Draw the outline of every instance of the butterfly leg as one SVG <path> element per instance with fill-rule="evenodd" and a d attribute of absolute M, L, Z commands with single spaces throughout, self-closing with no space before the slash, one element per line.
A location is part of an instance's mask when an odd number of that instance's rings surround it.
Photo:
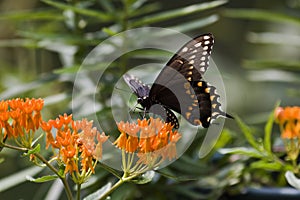
<path fill-rule="evenodd" d="M 146 108 L 144 108 L 143 113 L 143 118 L 145 118 L 146 112 Z"/>
<path fill-rule="evenodd" d="M 143 112 L 138 112 L 141 119 L 142 117 L 142 119 L 145 118 L 145 113 Z M 143 113 L 143 114 L 142 115 L 142 113 Z"/>

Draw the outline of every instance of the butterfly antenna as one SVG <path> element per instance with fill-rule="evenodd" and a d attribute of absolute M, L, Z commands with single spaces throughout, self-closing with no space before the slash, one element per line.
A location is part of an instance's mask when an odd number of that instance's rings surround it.
<path fill-rule="evenodd" d="M 134 112 L 137 107 L 138 103 L 136 103 L 133 107 L 129 109 L 129 112 Z"/>
<path fill-rule="evenodd" d="M 133 93 L 130 91 L 125 89 L 115 86 L 115 89 L 121 91 L 125 93 Z"/>

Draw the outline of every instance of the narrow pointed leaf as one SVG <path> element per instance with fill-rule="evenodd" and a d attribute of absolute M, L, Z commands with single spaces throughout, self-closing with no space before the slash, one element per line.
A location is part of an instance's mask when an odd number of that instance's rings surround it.
<path fill-rule="evenodd" d="M 219 16 L 215 14 L 201 19 L 199 19 L 185 23 L 175 26 L 169 28 L 181 32 L 187 32 L 195 29 L 199 29 L 199 28 L 207 26 L 214 23 L 218 21 L 219 17 Z"/>
<path fill-rule="evenodd" d="M 101 198 L 107 191 L 111 189 L 112 185 L 110 182 L 108 183 L 104 186 L 95 192 L 89 195 L 82 200 L 90 200 L 101 199 Z"/>
<path fill-rule="evenodd" d="M 236 147 L 234 148 L 224 148 L 217 150 L 222 154 L 238 154 L 251 157 L 256 158 L 263 158 L 265 155 L 262 154 L 255 149 L 251 148 L 240 147 Z"/>
<path fill-rule="evenodd" d="M 170 19 L 177 18 L 188 15 L 196 13 L 202 11 L 214 8 L 222 5 L 226 3 L 227 3 L 227 1 L 221 0 L 217 1 L 212 1 L 212 2 L 196 4 L 192 5 L 182 8 L 175 9 L 170 11 L 166 11 L 161 13 L 151 15 L 144 17 L 139 20 L 134 21 L 132 24 L 133 27 L 137 27 L 139 26 L 151 24 L 163 21 L 165 21 Z"/>
<path fill-rule="evenodd" d="M 300 179 L 299 179 L 295 176 L 293 172 L 289 171 L 288 170 L 285 174 L 286 179 L 289 184 L 295 188 L 299 190 L 300 190 Z"/>
<path fill-rule="evenodd" d="M 281 13 L 275 12 L 259 9 L 227 9 L 223 14 L 228 17 L 244 19 L 248 19 L 265 21 L 279 23 L 277 22 L 284 23 L 289 23 L 300 26 L 300 20 L 299 16 L 293 16 Z"/>
<path fill-rule="evenodd" d="M 272 153 L 272 151 L 271 146 L 272 148 L 271 141 L 272 129 L 274 121 L 274 109 L 270 114 L 267 122 L 265 126 L 265 131 L 264 142 L 264 146 L 265 150 L 267 150 L 271 155 Z M 276 109 L 279 105 L 279 101 L 278 103 L 276 103 L 275 107 Z"/>
<path fill-rule="evenodd" d="M 74 6 L 72 6 L 68 4 L 60 3 L 57 1 L 45 0 L 43 0 L 41 1 L 47 4 L 62 10 L 71 10 L 77 13 L 92 17 L 97 18 L 101 20 L 103 21 L 101 22 L 106 22 L 111 20 L 112 18 L 110 15 L 104 14 L 104 12 L 93 11 L 93 10 L 81 8 Z"/>
<path fill-rule="evenodd" d="M 147 171 L 146 173 L 142 174 L 143 175 L 137 177 L 137 178 L 132 180 L 131 182 L 133 182 L 137 184 L 145 184 L 151 182 L 155 174 L 155 172 L 153 171 Z"/>
<path fill-rule="evenodd" d="M 59 177 L 56 175 L 48 175 L 46 176 L 41 177 L 37 178 L 34 178 L 30 176 L 26 176 L 27 180 L 32 181 L 30 182 L 41 183 L 55 180 Z"/>
<path fill-rule="evenodd" d="M 272 171 L 279 171 L 283 169 L 283 166 L 280 164 L 276 162 L 269 162 L 262 160 L 254 162 L 253 161 L 250 165 L 250 168 L 255 169 L 269 170 Z"/>
<path fill-rule="evenodd" d="M 39 153 L 40 151 L 40 144 L 39 144 L 32 149 L 28 150 L 27 154 L 26 152 L 25 155 L 30 155 L 35 153 Z"/>
<path fill-rule="evenodd" d="M 2 192 L 10 188 L 14 187 L 19 184 L 24 182 L 27 181 L 26 176 L 33 176 L 37 174 L 38 173 L 44 169 L 40 167 L 33 167 L 25 169 L 13 174 L 8 176 L 1 179 L 0 178 L 0 183 L 1 187 L 0 188 L 0 192 Z"/>
<path fill-rule="evenodd" d="M 24 21 L 25 20 L 62 20 L 65 18 L 61 15 L 57 13 L 59 12 L 55 11 L 48 11 L 44 10 L 38 11 L 40 10 L 35 10 L 33 11 L 22 11 L 12 12 L 2 13 L 0 16 L 0 20 L 13 20 L 15 21 L 20 20 Z"/>
<path fill-rule="evenodd" d="M 235 116 L 235 118 L 239 126 L 247 140 L 252 147 L 258 150 L 259 150 L 259 146 L 252 134 L 253 133 L 250 127 L 249 127 L 237 116 Z"/>
<path fill-rule="evenodd" d="M 266 69 L 276 69 L 285 70 L 300 71 L 300 62 L 295 60 L 280 60 L 276 59 L 278 60 L 244 60 L 243 62 L 243 66 L 248 69 L 257 69 L 261 70 Z"/>

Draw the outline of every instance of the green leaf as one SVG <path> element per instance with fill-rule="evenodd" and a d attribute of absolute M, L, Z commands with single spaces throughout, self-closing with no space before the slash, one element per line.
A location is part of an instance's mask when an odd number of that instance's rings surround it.
<path fill-rule="evenodd" d="M 181 176 L 180 174 L 180 176 L 176 173 L 172 173 L 172 171 L 166 172 L 162 170 L 158 170 L 160 171 L 156 171 L 156 172 L 164 177 L 169 178 L 167 179 L 172 179 L 179 182 L 188 181 L 193 181 L 198 180 L 198 177 L 194 176 L 193 177 L 187 176 Z M 191 171 L 193 171 L 192 169 Z"/>
<path fill-rule="evenodd" d="M 113 4 L 110 0 L 102 0 L 98 2 L 107 12 L 111 12 L 110 13 L 115 11 L 115 8 Z"/>
<path fill-rule="evenodd" d="M 219 149 L 225 146 L 232 140 L 232 136 L 231 132 L 227 129 L 223 129 L 221 134 L 220 137 L 216 143 L 214 147 L 214 149 Z"/>
<path fill-rule="evenodd" d="M 35 153 L 39 153 L 40 151 L 40 144 L 38 144 L 32 149 L 28 150 L 28 152 L 26 153 L 23 154 L 25 155 L 30 155 Z"/>
<path fill-rule="evenodd" d="M 293 97 L 299 98 L 300 96 L 300 91 L 297 89 L 296 89 L 291 88 L 287 89 L 287 95 Z"/>
<path fill-rule="evenodd" d="M 167 189 L 170 190 L 168 191 L 175 193 L 182 198 L 179 199 L 218 199 L 216 196 L 218 195 L 216 193 L 214 198 L 214 195 L 212 198 L 212 194 L 211 191 L 207 190 L 210 191 L 206 193 L 202 192 L 202 191 L 200 192 L 194 189 L 189 185 L 175 185 Z"/>
<path fill-rule="evenodd" d="M 233 148 L 224 148 L 217 150 L 222 154 L 238 154 L 251 157 L 256 158 L 263 158 L 265 155 L 256 150 L 257 149 L 242 147 L 237 147 Z"/>
<path fill-rule="evenodd" d="M 0 147 L 0 153 L 2 151 L 4 147 L 4 143 L 5 143 L 8 137 L 7 136 L 3 139 L 3 135 L 1 135 L 0 138 L 0 140 L 4 140 L 1 142 Z"/>
<path fill-rule="evenodd" d="M 154 2 L 149 4 L 148 3 L 143 5 L 142 7 L 138 8 L 133 8 L 133 6 L 131 8 L 129 12 L 131 12 L 128 14 L 132 17 L 130 18 L 134 17 L 137 17 L 141 15 L 145 16 L 146 15 L 149 13 L 157 12 L 157 11 L 160 7 L 159 3 L 158 2 Z M 134 6 L 137 7 L 138 5 L 136 6 L 136 3 Z"/>
<path fill-rule="evenodd" d="M 27 180 L 32 181 L 30 182 L 41 183 L 55 180 L 60 177 L 56 176 L 58 175 L 48 175 L 46 176 L 41 177 L 37 178 L 34 178 L 30 176 L 26 176 Z"/>
<path fill-rule="evenodd" d="M 37 167 L 36 166 L 34 167 L 28 168 L 20 171 L 11 175 L 8 176 L 1 179 L 0 180 L 0 192 L 2 192 L 6 190 L 16 186 L 17 185 L 26 181 L 27 181 L 26 176 L 33 176 L 35 175 L 44 169 L 45 168 Z"/>
<path fill-rule="evenodd" d="M 131 182 L 135 183 L 136 184 L 145 184 L 151 182 L 155 174 L 155 172 L 151 170 L 152 171 L 147 171 L 147 172 L 141 175 L 136 178 L 131 180 Z"/>
<path fill-rule="evenodd" d="M 277 102 L 274 109 L 273 110 L 270 114 L 267 122 L 265 126 L 265 131 L 264 142 L 264 146 L 265 150 L 269 152 L 271 154 L 272 154 L 272 150 L 271 147 L 272 147 L 271 143 L 271 139 L 272 131 L 274 120 L 274 113 L 275 109 L 279 106 L 279 102 Z"/>
<path fill-rule="evenodd" d="M 72 65 L 74 66 L 60 68 L 60 69 L 53 70 L 54 73 L 57 74 L 76 74 L 79 70 L 81 66 L 82 65 Z"/>
<path fill-rule="evenodd" d="M 56 11 L 48 11 L 44 10 L 38 11 L 40 10 L 26 11 L 20 11 L 20 10 L 16 12 L 10 12 L 1 14 L 0 16 L 0 20 L 15 20 L 13 21 L 20 20 L 22 21 L 27 20 L 63 20 L 64 18 L 61 14 Z"/>
<path fill-rule="evenodd" d="M 117 32 L 109 28 L 105 27 L 103 29 L 102 27 L 102 32 L 103 32 L 111 36 L 115 35 L 116 33 L 117 35 Z"/>
<path fill-rule="evenodd" d="M 60 3 L 56 1 L 47 0 L 43 0 L 41 1 L 47 4 L 62 10 L 71 10 L 77 13 L 99 19 L 103 22 L 107 22 L 112 20 L 114 18 L 111 16 L 97 11 L 89 10 L 91 9 L 86 9 L 74 6 L 73 6 L 69 4 Z"/>
<path fill-rule="evenodd" d="M 28 39 L 6 39 L 4 40 L 0 40 L 0 47 L 21 47 L 32 48 L 36 48 L 38 47 L 37 43 L 38 44 L 36 40 Z"/>
<path fill-rule="evenodd" d="M 248 19 L 265 21 L 272 22 L 288 23 L 300 26 L 300 18 L 297 16 L 292 16 L 285 14 L 275 12 L 259 9 L 228 9 L 223 12 L 224 16 L 230 17 L 233 18 Z"/>
<path fill-rule="evenodd" d="M 255 139 L 252 134 L 252 132 L 251 128 L 246 125 L 238 116 L 235 116 L 236 122 L 237 122 L 245 137 L 250 145 L 257 150 L 259 150 L 259 145 Z"/>
<path fill-rule="evenodd" d="M 202 11 L 214 8 L 222 5 L 228 2 L 223 0 L 217 0 L 219 1 L 215 1 L 204 3 L 191 5 L 183 8 L 180 8 L 169 11 L 162 12 L 157 14 L 149 15 L 133 22 L 132 23 L 132 27 L 137 27 L 141 26 L 155 23 L 181 17 L 184 16 L 196 13 Z"/>
<path fill-rule="evenodd" d="M 254 70 L 250 71 L 248 76 L 249 80 L 259 82 L 265 82 L 269 81 L 276 82 L 298 83 L 300 83 L 300 81 L 299 77 L 296 73 L 280 70 L 275 70 L 272 69 L 268 70 Z"/>
<path fill-rule="evenodd" d="M 299 61 L 285 60 L 244 60 L 243 62 L 243 66 L 248 69 L 260 69 L 258 70 L 267 69 L 275 69 L 286 70 L 290 70 L 299 72 L 300 70 L 300 63 Z"/>
<path fill-rule="evenodd" d="M 57 79 L 58 76 L 54 74 L 45 74 L 45 75 L 40 77 L 40 79 L 26 83 L 24 82 L 16 83 L 8 87 L 7 88 L 6 90 L 2 91 L 1 96 L 4 99 L 13 98 L 13 97 L 22 95 L 26 92 L 36 89 L 42 86 L 46 83 L 48 83 L 52 81 Z"/>
<path fill-rule="evenodd" d="M 91 194 L 84 198 L 82 199 L 85 200 L 91 200 L 100 199 L 105 193 L 111 189 L 112 185 L 110 182 L 108 183 L 104 186 L 95 192 Z"/>
<path fill-rule="evenodd" d="M 117 171 L 113 168 L 101 162 L 98 162 L 99 167 L 100 166 L 108 172 L 112 174 L 118 178 L 119 179 L 121 179 L 121 175 L 117 172 L 119 171 Z"/>
<path fill-rule="evenodd" d="M 288 33 L 282 32 L 283 33 L 275 32 L 249 32 L 247 35 L 247 40 L 252 43 L 257 44 L 277 45 L 280 45 L 279 49 L 285 46 L 288 47 L 299 47 L 300 45 L 300 36 L 295 34 Z"/>
<path fill-rule="evenodd" d="M 285 174 L 286 179 L 289 184 L 295 188 L 299 190 L 300 190 L 300 179 L 297 178 L 292 171 L 287 171 Z"/>
<path fill-rule="evenodd" d="M 86 39 L 83 37 L 78 35 L 74 35 L 62 33 L 49 33 L 45 32 L 45 33 L 40 32 L 28 31 L 20 31 L 19 30 L 18 35 L 23 37 L 25 38 L 29 38 L 33 40 L 37 40 L 42 41 L 35 44 L 38 47 L 43 48 L 48 45 L 49 46 L 53 45 L 53 41 L 55 41 L 57 45 L 61 45 L 61 47 L 64 47 L 68 45 L 76 45 L 80 44 L 85 45 L 98 45 L 101 41 L 97 39 Z M 28 42 L 33 42 L 29 40 L 24 40 L 25 44 L 32 44 Z"/>
<path fill-rule="evenodd" d="M 61 164 L 59 164 L 58 175 L 62 177 L 66 176 L 65 175 L 64 170 L 65 172 L 65 165 Z"/>
<path fill-rule="evenodd" d="M 253 162 L 250 164 L 250 168 L 255 169 L 260 169 L 274 171 L 281 171 L 283 168 L 284 167 L 280 164 L 276 162 L 269 162 L 264 160 L 260 160 L 260 161 Z"/>
<path fill-rule="evenodd" d="M 43 133 L 41 134 L 32 142 L 32 146 L 34 146 L 38 141 L 40 139 L 45 135 Z"/>
<path fill-rule="evenodd" d="M 214 23 L 218 21 L 219 17 L 219 16 L 215 14 L 204 18 L 195 20 L 194 21 L 190 21 L 186 23 L 181 24 L 176 26 L 168 27 L 171 29 L 181 32 L 187 32 L 192 30 L 201 28 L 209 25 Z"/>
<path fill-rule="evenodd" d="M 194 158 L 186 155 L 182 155 L 178 161 L 173 163 L 172 165 L 175 169 L 179 171 L 185 175 L 191 175 L 193 176 L 206 174 L 208 173 L 210 169 L 207 168 L 207 165 L 201 162 L 198 162 L 198 158 Z M 182 177 L 179 178 L 182 179 Z"/>
<path fill-rule="evenodd" d="M 54 70 L 53 72 L 56 74 L 75 74 L 79 72 L 79 70 L 89 71 L 89 72 L 102 70 L 108 67 L 108 66 L 113 67 L 117 66 L 116 65 L 116 63 L 104 62 L 100 62 L 102 63 L 89 64 L 79 65 L 75 65 L 66 67 L 59 69 Z"/>

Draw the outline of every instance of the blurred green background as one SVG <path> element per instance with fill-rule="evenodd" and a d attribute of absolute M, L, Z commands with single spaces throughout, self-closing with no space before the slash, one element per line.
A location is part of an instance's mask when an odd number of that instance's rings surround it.
<path fill-rule="evenodd" d="M 300 92 L 299 87 L 300 51 L 300 0 L 280 0 L 270 1 L 266 0 L 246 1 L 237 0 L 221 1 L 200 1 L 192 0 L 180 1 L 160 0 L 75 0 L 59 1 L 17 0 L 13 1 L 3 0 L 0 5 L 0 100 L 19 97 L 43 97 L 46 103 L 43 115 L 46 120 L 65 112 L 71 113 L 72 90 L 77 70 L 85 57 L 97 44 L 114 34 L 134 28 L 152 26 L 175 29 L 193 37 L 208 32 L 213 33 L 216 40 L 212 56 L 222 75 L 226 90 L 227 112 L 237 114 L 249 124 L 261 127 L 266 120 L 276 101 L 281 100 L 281 105 L 299 105 Z M 179 183 L 160 176 L 154 183 L 138 186 L 128 184 L 116 192 L 114 199 L 121 199 L 125 197 L 129 199 L 178 199 L 182 198 L 193 199 L 212 199 L 223 198 L 230 184 L 230 177 L 227 182 L 203 192 L 202 182 L 194 181 Z M 98 119 L 110 119 L 110 106 L 107 101 L 113 88 L 113 83 L 130 67 L 158 57 L 166 62 L 169 56 L 162 56 L 156 52 L 151 52 L 146 56 L 141 51 L 132 55 L 128 54 L 117 61 L 106 74 L 99 86 L 99 104 Z M 193 176 L 201 179 L 209 174 L 217 180 L 216 171 L 222 170 L 226 163 L 213 163 L 213 156 L 200 160 L 196 156 L 198 148 L 195 142 L 185 157 L 176 162 L 166 171 L 173 174 L 181 173 L 188 177 Z M 26 182 L 7 189 L 1 189 L 0 199 L 44 199 L 53 183 L 37 184 Z M 0 177 L 4 178 L 30 166 L 29 162 L 18 153 L 4 150 L 0 156 L 6 160 L 0 164 Z M 113 178 L 99 169 L 94 183 L 88 186 L 85 193 L 89 193 Z M 223 134 L 221 147 L 227 145 L 232 146 L 244 144 L 239 134 Z M 226 127 L 236 131 L 234 120 L 226 120 Z M 97 70 L 101 70 L 101 66 L 93 66 L 87 70 L 90 74 Z M 112 121 L 105 126 L 115 126 Z M 58 198 L 64 199 L 64 193 Z M 187 172 L 185 166 L 191 169 Z M 78 110 L 83 109 L 78 105 Z"/>

